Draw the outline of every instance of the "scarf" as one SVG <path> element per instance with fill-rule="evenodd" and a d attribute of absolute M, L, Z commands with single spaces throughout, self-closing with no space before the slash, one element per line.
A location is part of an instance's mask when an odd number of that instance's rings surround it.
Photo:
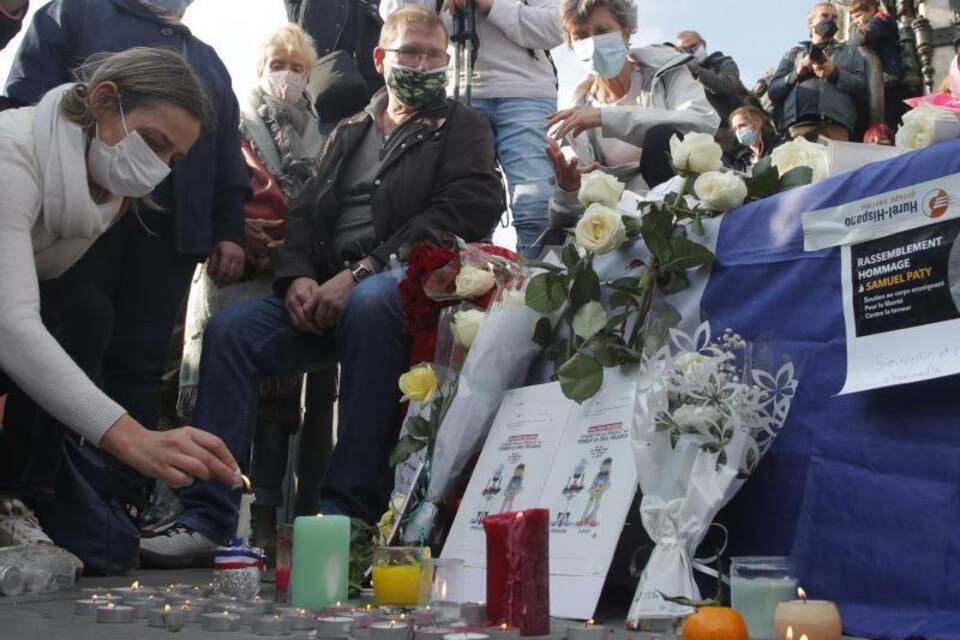
<path fill-rule="evenodd" d="M 269 131 L 281 161 L 281 171 L 275 177 L 288 202 L 292 202 L 299 194 L 308 181 L 313 177 L 315 163 L 323 142 L 323 138 L 319 131 L 318 118 L 305 98 L 295 105 L 269 95 L 258 88 L 251 93 L 250 103 Z M 263 153 L 255 147 L 251 137 L 247 135 L 258 154 L 262 157 Z"/>
<path fill-rule="evenodd" d="M 36 107 L 34 126 L 35 150 L 42 175 L 43 193 L 42 206 L 44 227 L 51 235 L 62 238 L 81 238 L 88 239 L 103 234 L 115 215 L 106 216 L 105 212 L 91 197 L 86 166 L 86 139 L 81 127 L 65 118 L 61 112 L 63 97 L 75 84 L 65 84 L 50 90 Z"/>

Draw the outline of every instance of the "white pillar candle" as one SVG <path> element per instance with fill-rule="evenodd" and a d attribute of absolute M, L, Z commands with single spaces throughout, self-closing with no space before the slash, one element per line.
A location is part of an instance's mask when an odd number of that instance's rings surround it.
<path fill-rule="evenodd" d="M 317 638 L 340 639 L 349 637 L 354 625 L 354 618 L 347 616 L 330 616 L 317 618 L 316 625 Z"/>
<path fill-rule="evenodd" d="M 409 627 L 406 621 L 401 621 L 392 620 L 388 621 L 371 624 L 369 630 L 371 640 L 406 640 L 409 634 Z"/>
<path fill-rule="evenodd" d="M 217 632 L 234 631 L 238 630 L 240 623 L 240 616 L 235 614 L 224 611 L 219 613 L 206 613 L 201 616 L 201 621 L 202 629 L 206 631 L 213 631 Z"/>
<path fill-rule="evenodd" d="M 603 640 L 608 635 L 609 631 L 608 627 L 595 624 L 593 620 L 589 620 L 582 625 L 571 625 L 567 627 L 567 640 Z"/>
<path fill-rule="evenodd" d="M 812 640 L 839 640 L 842 633 L 842 621 L 838 610 L 834 602 L 810 600 L 798 600 L 779 604 L 776 609 L 774 627 L 777 640 L 788 640 L 788 629 L 793 629 L 793 639 L 799 640 L 803 635 Z"/>
<path fill-rule="evenodd" d="M 253 623 L 252 630 L 255 635 L 260 636 L 275 637 L 287 635 L 289 632 L 289 626 L 286 619 L 282 616 L 278 614 L 272 615 L 265 615 L 257 617 Z"/>
<path fill-rule="evenodd" d="M 133 607 L 122 605 L 117 605 L 109 603 L 104 606 L 98 607 L 96 615 L 97 623 L 120 624 L 129 623 L 133 621 Z"/>

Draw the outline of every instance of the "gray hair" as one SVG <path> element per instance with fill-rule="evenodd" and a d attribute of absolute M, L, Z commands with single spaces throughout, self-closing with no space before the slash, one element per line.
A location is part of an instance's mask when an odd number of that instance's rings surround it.
<path fill-rule="evenodd" d="M 78 84 L 65 94 L 61 108 L 64 116 L 87 130 L 92 129 L 95 119 L 88 98 L 93 88 L 104 82 L 112 82 L 118 86 L 118 96 L 104 99 L 117 100 L 127 112 L 156 103 L 168 103 L 181 108 L 198 120 L 204 130 L 211 131 L 216 128 L 216 117 L 209 95 L 203 82 L 181 54 L 171 49 L 159 48 L 135 47 L 119 52 L 93 54 L 74 72 Z"/>
<path fill-rule="evenodd" d="M 599 8 L 606 7 L 613 15 L 622 28 L 632 34 L 636 33 L 638 20 L 636 3 L 632 0 L 562 0 L 560 14 L 563 25 L 570 23 L 578 23 L 586 21 L 593 12 Z M 565 30 L 565 37 L 569 44 L 569 31 Z"/>

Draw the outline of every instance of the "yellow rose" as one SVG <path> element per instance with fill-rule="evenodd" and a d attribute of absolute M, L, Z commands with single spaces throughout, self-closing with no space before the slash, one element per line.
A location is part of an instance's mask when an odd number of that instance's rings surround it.
<path fill-rule="evenodd" d="M 435 394 L 437 390 L 437 380 L 431 365 L 425 364 L 414 367 L 399 378 L 399 388 L 404 394 L 400 402 L 412 401 L 423 402 L 430 400 Z"/>

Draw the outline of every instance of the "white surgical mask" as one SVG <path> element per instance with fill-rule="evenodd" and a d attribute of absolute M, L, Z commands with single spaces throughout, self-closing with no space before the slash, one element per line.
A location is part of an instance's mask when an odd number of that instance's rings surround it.
<path fill-rule="evenodd" d="M 591 74 L 601 77 L 608 78 L 616 76 L 623 68 L 626 63 L 627 51 L 622 32 L 616 31 L 576 41 L 572 45 L 575 56 L 590 69 Z"/>
<path fill-rule="evenodd" d="M 301 100 L 307 84 L 307 78 L 302 74 L 287 70 L 267 71 L 262 77 L 260 85 L 262 90 L 269 95 L 292 104 L 296 104 Z"/>
<path fill-rule="evenodd" d="M 757 140 L 759 136 L 758 131 L 751 127 L 744 127 L 737 130 L 735 134 L 740 144 L 747 146 L 752 146 Z"/>
<path fill-rule="evenodd" d="M 110 193 L 117 196 L 133 198 L 141 198 L 152 192 L 170 173 L 170 167 L 162 161 L 137 132 L 130 133 L 127 129 L 122 106 L 120 110 L 121 120 L 126 135 L 117 145 L 110 147 L 100 139 L 98 126 L 88 154 L 88 167 L 91 178 Z"/>

